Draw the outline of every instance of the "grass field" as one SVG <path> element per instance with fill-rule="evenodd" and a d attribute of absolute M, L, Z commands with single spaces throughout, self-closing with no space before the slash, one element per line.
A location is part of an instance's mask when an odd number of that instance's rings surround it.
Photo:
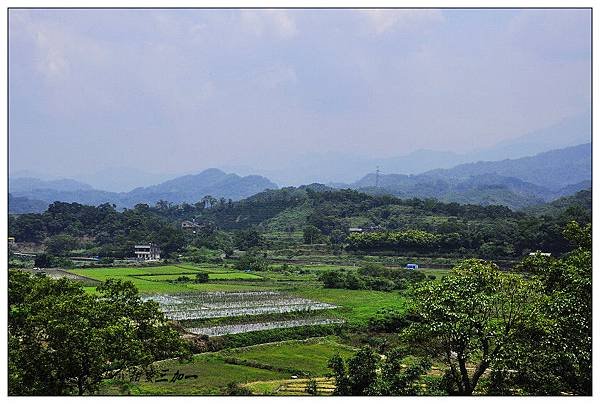
<path fill-rule="evenodd" d="M 208 272 L 209 280 L 262 280 L 263 277 L 250 273 L 240 272 Z M 175 280 L 181 276 L 185 276 L 189 277 L 193 279 L 198 272 L 205 272 L 203 271 L 189 272 L 184 273 L 176 274 L 144 275 L 135 276 L 143 280 L 158 281 L 171 281 Z"/>
<path fill-rule="evenodd" d="M 289 396 L 306 396 L 310 395 L 306 391 L 307 386 L 310 379 L 291 379 L 286 380 L 264 381 L 253 382 L 242 385 L 249 389 L 253 395 L 266 395 Z M 316 382 L 317 388 L 317 395 L 321 396 L 326 395 L 332 395 L 335 388 L 334 378 L 325 377 L 312 378 Z"/>
<path fill-rule="evenodd" d="M 327 368 L 327 363 L 332 356 L 337 353 L 346 359 L 353 355 L 357 349 L 339 343 L 336 337 L 326 337 L 322 338 L 316 338 L 300 341 L 287 341 L 253 346 L 223 351 L 220 353 L 224 356 L 234 357 L 238 359 L 250 361 L 268 365 L 281 370 L 286 369 L 293 369 L 302 371 L 314 377 L 326 375 L 331 370 Z"/>
<path fill-rule="evenodd" d="M 182 320 L 181 325 L 186 328 L 246 324 L 252 325 L 261 322 L 302 321 L 323 319 L 342 320 L 352 326 L 364 326 L 381 308 L 406 309 L 407 299 L 400 291 L 386 292 L 368 290 L 324 289 L 317 276 L 322 272 L 342 268 L 351 269 L 359 267 L 324 264 L 315 264 L 294 266 L 285 271 L 242 272 L 224 264 L 211 264 L 201 265 L 185 264 L 150 267 L 103 268 L 75 269 L 71 273 L 100 281 L 112 278 L 132 281 L 142 294 L 180 295 L 195 296 L 195 292 L 227 292 L 274 291 L 289 299 L 309 299 L 317 304 L 328 303 L 338 307 L 321 310 L 305 310 L 287 313 L 277 310 L 273 313 L 251 312 L 245 315 L 224 314 L 220 317 Z M 333 384 L 327 377 L 328 372 L 327 363 L 336 352 L 346 359 L 357 349 L 340 343 L 339 338 L 334 336 L 313 338 L 317 335 L 324 335 L 305 326 L 299 326 L 296 332 L 279 334 L 282 341 L 195 355 L 189 364 L 171 360 L 157 363 L 157 369 L 166 375 L 157 379 L 130 381 L 107 380 L 103 384 L 101 394 L 170 395 L 223 395 L 230 382 L 245 386 L 255 394 L 304 395 L 308 376 L 318 378 L 321 394 L 332 394 Z M 214 309 L 229 313 L 236 312 L 238 305 L 228 301 L 234 297 L 229 295 L 226 302 L 209 301 L 206 305 L 216 305 Z M 194 280 L 196 274 L 201 272 L 209 274 L 208 283 L 172 282 L 183 275 Z M 241 342 L 246 344 L 272 340 L 266 334 L 259 338 L 255 336 Z M 448 271 L 421 269 L 425 274 L 434 274 L 439 278 Z M 299 338 L 299 335 L 308 336 L 306 340 L 285 340 L 285 338 Z M 93 294 L 95 288 L 90 286 L 85 289 Z"/>
<path fill-rule="evenodd" d="M 317 300 L 339 306 L 337 310 L 341 318 L 343 318 L 351 324 L 365 324 L 380 308 L 394 308 L 400 310 L 404 310 L 406 306 L 406 298 L 398 292 L 384 292 L 365 290 L 332 289 L 316 288 L 299 288 L 291 293 L 303 297 Z"/>
<path fill-rule="evenodd" d="M 289 341 L 260 345 L 239 349 L 223 351 L 217 354 L 212 353 L 195 355 L 190 363 L 181 363 L 176 360 L 163 361 L 156 364 L 160 375 L 150 380 L 132 381 L 126 377 L 123 381 L 107 380 L 103 384 L 100 394 L 170 395 L 223 394 L 228 383 L 233 382 L 240 384 L 256 383 L 262 381 L 272 385 L 278 385 L 285 381 L 292 381 L 291 377 L 296 369 L 316 375 L 323 375 L 327 373 L 327 362 L 336 352 L 346 358 L 352 355 L 354 349 L 339 343 L 334 337 L 316 338 L 303 341 Z M 236 364 L 230 362 L 238 360 L 248 364 Z M 262 386 L 263 394 L 268 394 L 268 389 Z M 262 393 L 255 389 L 255 393 Z"/>
<path fill-rule="evenodd" d="M 424 273 L 426 275 L 432 275 L 436 276 L 436 280 L 444 277 L 450 273 L 450 269 L 441 269 L 421 268 L 423 269 L 419 269 L 416 271 Z"/>
<path fill-rule="evenodd" d="M 191 363 L 180 363 L 176 360 L 167 360 L 156 364 L 157 370 L 165 375 L 166 381 L 161 381 L 162 377 L 149 380 L 132 381 L 126 378 L 124 382 L 114 381 L 105 381 L 99 393 L 113 395 L 119 394 L 150 395 L 218 395 L 223 393 L 228 383 L 233 382 L 241 384 L 263 380 L 273 380 L 291 378 L 289 373 L 228 363 L 221 357 L 215 354 L 201 354 L 194 357 Z M 179 381 L 177 375 L 184 375 Z M 125 386 L 126 390 L 121 389 Z"/>
<path fill-rule="evenodd" d="M 228 283 L 226 281 L 246 280 L 252 280 L 263 281 L 261 276 L 239 271 L 229 270 L 225 267 L 213 266 L 209 267 L 201 266 L 184 265 L 180 266 L 136 267 L 114 268 L 94 268 L 69 270 L 69 272 L 82 276 L 100 281 L 104 281 L 108 279 L 119 279 L 132 281 L 139 291 L 144 294 L 167 293 L 186 293 L 196 291 L 202 292 L 227 291 L 271 290 L 274 286 L 246 283 L 248 282 Z M 182 276 L 187 276 L 193 279 L 198 272 L 208 272 L 210 282 L 198 284 L 194 283 L 174 283 L 168 282 Z M 86 288 L 91 292 L 96 288 Z"/>
<path fill-rule="evenodd" d="M 249 273 L 232 270 L 223 266 L 195 266 L 189 265 L 178 266 L 143 267 L 131 268 L 99 268 L 70 270 L 72 273 L 101 281 L 112 278 L 132 281 L 142 294 L 171 294 L 201 292 L 224 292 L 245 291 L 278 290 L 289 294 L 339 306 L 336 310 L 327 310 L 333 317 L 341 318 L 352 324 L 365 324 L 380 308 L 404 309 L 406 303 L 405 298 L 400 292 L 384 292 L 365 290 L 327 289 L 322 288 L 314 275 L 282 274 L 273 272 Z M 168 282 L 182 276 L 194 277 L 195 273 L 209 271 L 209 283 L 176 283 Z M 326 265 L 312 265 L 304 267 L 313 271 L 329 270 L 340 266 Z M 93 291 L 94 287 L 89 287 L 85 290 Z"/>

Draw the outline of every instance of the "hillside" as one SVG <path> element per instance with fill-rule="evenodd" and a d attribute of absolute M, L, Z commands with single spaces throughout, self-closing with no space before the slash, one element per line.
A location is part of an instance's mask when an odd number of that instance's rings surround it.
<path fill-rule="evenodd" d="M 515 159 L 509 159 L 498 161 L 490 161 L 462 164 L 450 169 L 438 169 L 424 173 L 424 175 L 444 179 L 459 179 L 482 175 L 494 174 L 506 177 L 511 177 L 556 191 L 566 186 L 591 179 L 591 144 L 587 143 L 576 146 L 541 153 L 534 156 Z"/>
<path fill-rule="evenodd" d="M 556 217 L 564 213 L 568 209 L 572 209 L 575 207 L 580 209 L 591 216 L 592 208 L 592 193 L 591 189 L 587 189 L 578 192 L 573 195 L 562 197 L 549 203 L 546 203 L 530 207 L 524 210 L 526 213 L 541 216 L 546 215 Z"/>
<path fill-rule="evenodd" d="M 348 187 L 375 195 L 389 194 L 402 198 L 435 198 L 441 201 L 487 205 L 500 204 L 516 210 L 550 201 L 559 197 L 571 194 L 591 186 L 591 150 L 588 143 L 574 147 L 557 150 L 519 159 L 462 164 L 450 169 L 439 169 L 416 175 L 390 174 L 368 174 L 352 184 L 336 184 L 336 188 L 344 188 Z"/>
<path fill-rule="evenodd" d="M 464 256 L 470 254 L 500 257 L 517 256 L 534 248 L 559 254 L 568 248 L 568 244 L 561 234 L 562 229 L 571 219 L 587 224 L 591 219 L 591 212 L 570 207 L 555 217 L 541 216 L 523 212 L 515 212 L 504 206 L 445 203 L 430 199 L 401 199 L 386 195 L 375 196 L 348 189 L 338 190 L 314 185 L 296 188 L 292 187 L 266 191 L 236 202 L 221 200 L 208 204 L 159 204 L 155 206 L 137 206 L 119 213 L 109 205 L 94 207 L 77 204 L 53 203 L 43 215 L 21 215 L 9 218 L 10 235 L 22 241 L 39 241 L 48 236 L 85 229 L 85 235 L 99 238 L 111 254 L 125 254 L 133 243 L 143 240 L 156 240 L 165 251 L 175 252 L 186 240 L 198 247 L 219 248 L 231 251 L 232 247 L 246 249 L 250 245 L 261 245 L 261 237 L 275 248 L 285 248 L 291 239 L 300 244 L 307 228 L 316 244 L 338 243 L 350 236 L 349 227 L 375 227 L 384 238 L 390 235 L 426 240 L 433 251 Z M 370 238 L 377 237 L 366 231 L 349 249 L 369 248 Z M 181 228 L 183 220 L 195 220 L 198 226 L 195 232 Z M 107 227 L 107 221 L 115 221 L 112 225 Z M 245 240 L 251 240 L 253 244 L 245 244 Z M 124 231 L 135 227 L 135 232 Z M 561 203 L 569 205 L 568 199 Z"/>
<path fill-rule="evenodd" d="M 254 175 L 242 177 L 215 169 L 209 169 L 198 174 L 179 177 L 153 186 L 142 188 L 137 188 L 129 192 L 111 192 L 93 189 L 88 185 L 71 180 L 45 181 L 29 178 L 25 179 L 19 178 L 11 180 L 9 189 L 13 196 L 26 198 L 51 203 L 55 201 L 74 202 L 89 205 L 98 205 L 104 203 L 114 204 L 121 208 L 125 207 L 130 208 L 139 203 L 154 204 L 160 200 L 176 203 L 197 203 L 205 196 L 209 195 L 215 198 L 221 198 L 237 200 L 253 195 L 266 189 L 276 189 L 277 185 L 266 178 Z"/>
<path fill-rule="evenodd" d="M 453 202 L 486 205 L 503 205 L 515 209 L 538 204 L 551 199 L 554 193 L 544 188 L 525 182 L 520 179 L 495 175 L 485 175 L 473 176 L 462 179 L 447 179 L 437 178 L 425 175 L 405 176 L 396 174 L 386 175 L 380 175 L 378 188 L 374 186 L 376 180 L 374 174 L 369 174 L 349 187 L 374 195 L 390 194 L 402 198 L 433 198 L 446 202 Z"/>
<path fill-rule="evenodd" d="M 12 178 L 9 178 L 9 188 L 13 193 L 22 192 L 30 192 L 37 189 L 53 189 L 51 190 L 70 192 L 80 190 L 92 190 L 93 188 L 88 184 L 71 179 L 46 180 L 30 177 L 24 177 Z"/>
<path fill-rule="evenodd" d="M 130 204 L 142 201 L 153 204 L 160 199 L 175 203 L 187 202 L 192 204 L 201 200 L 204 196 L 209 195 L 219 198 L 238 200 L 268 189 L 278 189 L 277 185 L 264 177 L 253 175 L 242 177 L 235 174 L 229 174 L 217 169 L 209 169 L 195 175 L 188 175 L 169 180 L 157 185 L 135 189 L 125 194 L 122 199 Z"/>
<path fill-rule="evenodd" d="M 41 213 L 45 211 L 48 207 L 48 203 L 40 200 L 35 200 L 24 197 L 15 197 L 9 193 L 8 196 L 8 212 L 11 214 L 36 213 Z"/>

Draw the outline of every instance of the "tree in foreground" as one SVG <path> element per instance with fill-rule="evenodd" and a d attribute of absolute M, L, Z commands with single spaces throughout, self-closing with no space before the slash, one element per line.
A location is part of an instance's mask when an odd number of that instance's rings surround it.
<path fill-rule="evenodd" d="M 152 373 L 152 362 L 162 359 L 185 356 L 187 352 L 186 346 L 166 320 L 155 302 L 141 300 L 134 285 L 129 282 L 109 280 L 97 288 L 97 294 L 87 294 L 81 286 L 65 279 L 54 280 L 44 276 L 32 276 L 24 272 L 10 270 L 9 275 L 8 361 L 9 369 L 9 395 L 48 395 L 87 394 L 94 393 L 102 380 L 129 370 Z"/>
<path fill-rule="evenodd" d="M 575 249 L 559 259 L 540 256 L 527 257 L 518 267 L 523 272 L 538 279 L 542 283 L 545 297 L 540 310 L 544 320 L 539 327 L 521 335 L 520 340 L 515 341 L 509 353 L 505 354 L 492 372 L 491 386 L 493 394 L 509 394 L 516 390 L 522 394 L 551 395 L 567 394 L 592 395 L 592 263 L 591 224 L 582 228 L 577 223 L 573 222 L 567 225 L 563 235 L 570 241 Z M 508 354 L 517 351 L 518 355 Z"/>
<path fill-rule="evenodd" d="M 330 359 L 328 366 L 332 371 L 335 383 L 334 395 L 417 395 L 421 392 L 418 381 L 430 368 L 431 364 L 428 360 L 410 357 L 401 349 L 392 350 L 386 356 L 382 357 L 367 346 L 360 350 L 351 358 L 346 361 L 337 354 Z"/>
<path fill-rule="evenodd" d="M 447 276 L 438 282 L 430 282 L 418 288 L 415 292 L 412 311 L 418 320 L 409 328 L 407 335 L 412 343 L 416 343 L 423 347 L 429 356 L 440 358 L 446 365 L 448 369 L 444 379 L 448 394 L 472 395 L 485 372 L 494 367 L 508 354 L 522 335 L 529 335 L 529 330 L 538 328 L 540 319 L 539 309 L 542 298 L 540 283 L 534 279 L 526 279 L 520 274 L 502 272 L 496 265 L 484 261 L 471 259 L 463 261 Z M 519 351 L 512 354 L 519 355 Z"/>

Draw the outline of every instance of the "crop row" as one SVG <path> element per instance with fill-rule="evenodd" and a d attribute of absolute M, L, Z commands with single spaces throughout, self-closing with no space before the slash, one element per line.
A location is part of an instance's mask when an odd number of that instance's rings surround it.
<path fill-rule="evenodd" d="M 216 336 L 244 333 L 254 331 L 266 330 L 280 328 L 288 328 L 312 325 L 319 325 L 338 324 L 343 323 L 343 320 L 333 319 L 297 319 L 299 320 L 277 321 L 229 325 L 209 327 L 199 328 L 193 328 L 187 329 L 188 332 L 201 335 Z"/>
<path fill-rule="evenodd" d="M 331 309 L 336 308 L 336 306 L 307 299 L 287 296 L 276 292 L 235 292 L 231 293 L 219 292 L 203 293 L 181 295 L 163 295 L 153 296 L 152 299 L 158 302 L 166 317 L 175 320 L 187 320 L 264 314 Z"/>

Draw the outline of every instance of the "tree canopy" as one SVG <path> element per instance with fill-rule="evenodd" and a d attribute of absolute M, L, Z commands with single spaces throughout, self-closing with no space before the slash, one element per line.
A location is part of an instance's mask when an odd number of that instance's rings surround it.
<path fill-rule="evenodd" d="M 97 288 L 97 294 L 86 293 L 82 286 L 66 279 L 54 280 L 46 276 L 30 275 L 24 272 L 11 270 L 9 274 L 9 310 L 8 333 L 9 367 L 9 395 L 45 395 L 84 394 L 93 393 L 102 379 L 112 377 L 126 370 L 149 373 L 153 371 L 151 363 L 164 358 L 183 357 L 187 354 L 186 345 L 160 312 L 157 303 L 150 301 L 142 301 L 132 283 L 113 280 L 108 280 Z"/>

